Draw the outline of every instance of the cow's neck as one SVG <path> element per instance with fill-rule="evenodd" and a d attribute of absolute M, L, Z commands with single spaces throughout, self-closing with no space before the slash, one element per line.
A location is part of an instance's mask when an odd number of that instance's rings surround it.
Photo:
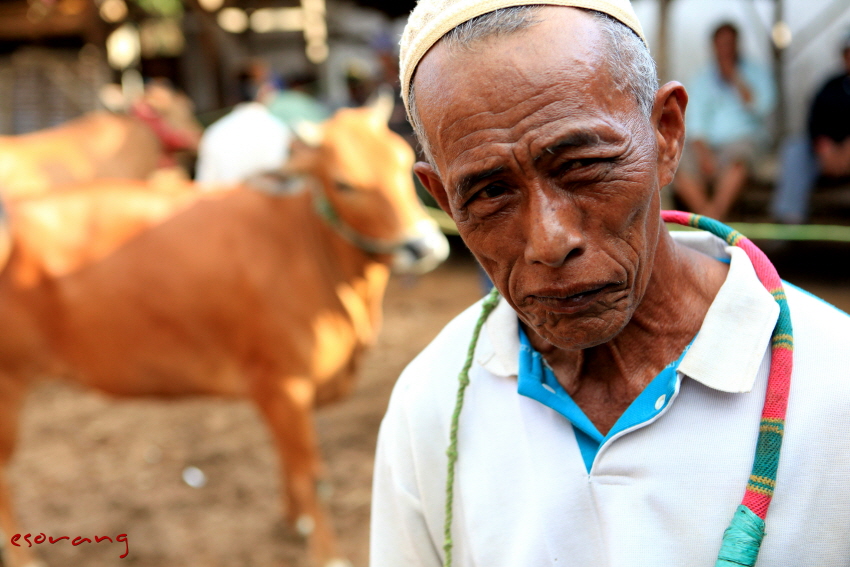
<path fill-rule="evenodd" d="M 326 257 L 322 259 L 322 265 L 329 281 L 336 282 L 336 293 L 354 325 L 358 339 L 365 346 L 371 345 L 375 340 L 380 329 L 382 299 L 388 282 L 390 270 L 387 264 L 378 260 L 375 256 L 367 253 L 346 239 L 313 209 L 311 213 L 315 218 L 315 224 L 323 240 L 329 244 Z"/>
<path fill-rule="evenodd" d="M 38 321 L 61 318 L 62 313 L 53 295 L 45 296 L 30 285 L 22 289 L 16 279 L 15 270 L 7 268 L 0 273 L 0 297 L 9 298 L 0 305 L 0 317 L 9 332 L 4 334 L 0 346 L 0 367 L 7 376 L 25 381 L 44 376 L 59 376 L 61 365 L 48 346 L 52 337 L 46 337 L 40 330 Z M 9 262 L 14 262 L 18 259 L 14 254 Z"/>

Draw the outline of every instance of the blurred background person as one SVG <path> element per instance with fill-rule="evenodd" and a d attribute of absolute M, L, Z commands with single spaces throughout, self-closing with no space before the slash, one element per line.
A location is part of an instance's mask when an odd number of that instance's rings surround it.
<path fill-rule="evenodd" d="M 401 96 L 401 89 L 399 81 L 398 54 L 397 50 L 398 46 L 397 39 L 387 32 L 382 32 L 374 37 L 371 42 L 371 46 L 374 50 L 380 65 L 379 83 L 384 88 L 390 88 L 394 94 L 395 105 L 389 121 L 389 126 L 391 130 L 402 136 L 416 152 L 420 160 L 423 156 L 420 151 L 419 145 L 412 127 L 407 119 Z"/>
<path fill-rule="evenodd" d="M 738 30 L 734 24 L 727 22 L 718 26 L 713 33 L 714 63 L 697 75 L 688 89 L 690 99 L 687 110 L 687 124 L 689 139 L 673 187 L 676 194 L 691 211 L 721 220 L 725 218 L 741 191 L 760 147 L 767 141 L 766 120 L 774 108 L 776 99 L 774 84 L 769 71 L 739 55 L 738 44 Z"/>
<path fill-rule="evenodd" d="M 780 158 L 780 175 L 771 204 L 771 215 L 779 222 L 791 224 L 805 223 L 808 219 L 810 197 L 820 178 L 827 182 L 845 182 L 850 175 L 850 34 L 841 45 L 844 71 L 825 82 L 815 96 L 810 108 L 807 134 L 788 139 L 783 146 Z"/>
<path fill-rule="evenodd" d="M 286 82 L 285 88 L 276 92 L 269 102 L 269 112 L 293 131 L 297 126 L 298 122 L 305 121 L 316 123 L 322 122 L 330 116 L 330 110 L 314 96 L 316 86 L 318 79 L 314 74 L 302 73 L 291 76 Z"/>
<path fill-rule="evenodd" d="M 267 63 L 254 59 L 238 75 L 239 88 L 243 101 L 205 130 L 199 145 L 196 180 L 208 184 L 224 184 L 241 182 L 256 174 L 280 168 L 288 157 L 292 135 L 290 129 L 270 112 L 267 104 L 275 99 L 278 90 Z"/>

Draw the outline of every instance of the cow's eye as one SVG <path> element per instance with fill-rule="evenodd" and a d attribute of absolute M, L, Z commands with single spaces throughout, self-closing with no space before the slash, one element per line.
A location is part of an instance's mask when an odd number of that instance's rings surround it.
<path fill-rule="evenodd" d="M 353 186 L 344 182 L 336 181 L 335 183 L 337 190 L 341 191 L 342 192 L 355 192 L 356 190 Z"/>

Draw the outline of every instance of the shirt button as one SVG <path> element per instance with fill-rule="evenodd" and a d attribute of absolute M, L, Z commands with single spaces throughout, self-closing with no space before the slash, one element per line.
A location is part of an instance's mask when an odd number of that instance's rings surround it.
<path fill-rule="evenodd" d="M 658 410 L 662 409 L 666 401 L 666 395 L 662 395 L 656 400 L 655 405 L 655 409 Z"/>
<path fill-rule="evenodd" d="M 552 387 L 549 385 L 544 383 L 543 385 L 542 383 L 543 388 L 550 392 L 551 393 L 555 394 L 556 392 L 556 390 Z"/>

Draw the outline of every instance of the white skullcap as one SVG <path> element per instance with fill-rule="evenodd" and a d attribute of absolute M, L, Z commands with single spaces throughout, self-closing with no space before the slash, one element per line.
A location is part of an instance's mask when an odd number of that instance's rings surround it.
<path fill-rule="evenodd" d="M 529 5 L 550 5 L 582 8 L 605 13 L 618 20 L 630 28 L 646 43 L 642 28 L 629 0 L 443 0 L 419 0 L 410 16 L 400 42 L 400 82 L 404 104 L 409 114 L 408 97 L 412 76 L 417 65 L 432 46 L 448 32 L 468 20 L 501 8 Z"/>

